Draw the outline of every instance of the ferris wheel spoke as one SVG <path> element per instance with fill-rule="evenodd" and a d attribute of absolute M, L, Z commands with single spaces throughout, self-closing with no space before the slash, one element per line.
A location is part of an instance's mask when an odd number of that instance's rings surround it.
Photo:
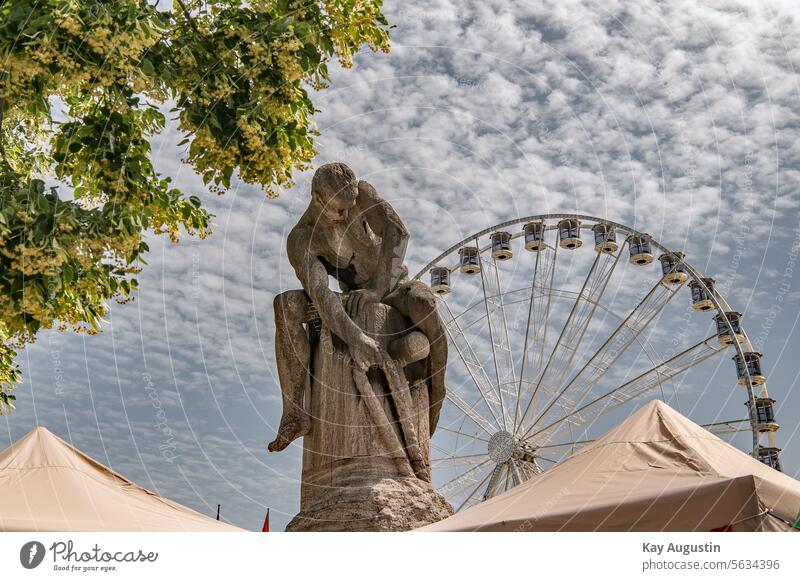
<path fill-rule="evenodd" d="M 586 440 L 581 440 L 561 443 L 557 444 L 550 444 L 537 447 L 537 458 L 539 450 L 565 447 L 571 447 L 593 442 L 595 439 L 584 439 Z"/>
<path fill-rule="evenodd" d="M 455 499 L 462 498 L 464 494 L 470 494 L 473 488 L 480 488 L 480 483 L 485 483 L 487 478 L 491 475 L 491 469 L 485 465 L 482 469 L 474 473 L 468 477 L 456 482 L 452 487 L 451 485 L 449 494 L 451 499 Z M 444 494 L 440 489 L 440 494 Z"/>
<path fill-rule="evenodd" d="M 725 348 L 715 343 L 717 335 L 713 335 L 649 369 L 645 372 L 555 420 L 526 437 L 527 440 L 534 440 L 539 444 L 544 444 L 566 427 L 576 427 L 587 423 L 593 419 L 626 403 L 638 396 L 660 386 L 662 382 L 667 381 L 684 373 L 689 369 L 717 354 L 723 352 Z"/>
<path fill-rule="evenodd" d="M 463 432 L 446 427 L 447 426 L 437 425 L 437 431 L 441 430 L 455 435 L 462 436 L 469 438 L 473 440 L 488 443 L 489 440 L 487 438 L 483 438 L 476 435 Z"/>
<path fill-rule="evenodd" d="M 464 335 L 474 327 L 479 326 L 486 318 L 485 314 L 463 324 L 457 319 L 463 318 L 465 314 L 469 312 L 473 307 L 468 307 L 465 311 L 456 317 L 453 317 L 451 321 L 446 325 L 455 327 Z M 481 303 L 481 307 L 483 303 L 482 300 Z"/>
<path fill-rule="evenodd" d="M 751 422 L 750 418 L 742 418 L 744 419 L 717 422 L 701 425 L 710 432 L 718 436 L 742 432 L 748 432 L 752 430 Z"/>
<path fill-rule="evenodd" d="M 538 472 L 534 469 L 535 465 L 531 463 L 524 461 L 519 461 L 515 460 L 515 466 L 518 473 L 521 479 L 521 482 L 524 482 L 528 480 L 533 476 L 537 475 L 540 471 Z"/>
<path fill-rule="evenodd" d="M 503 401 L 503 386 L 513 389 L 516 380 L 514 359 L 509 332 L 505 301 L 499 268 L 496 260 L 492 259 L 491 268 L 494 272 L 494 285 L 493 289 L 496 293 L 496 306 L 494 312 L 499 312 L 498 321 L 500 328 L 498 347 L 498 359 L 501 376 L 501 382 L 498 386 L 498 390 L 501 396 L 501 402 L 503 406 L 504 418 L 507 418 L 510 425 L 510 411 Z M 519 405 L 518 400 L 514 405 L 516 415 L 516 409 Z M 513 391 L 509 390 L 509 395 L 513 397 Z"/>
<path fill-rule="evenodd" d="M 430 446 L 432 450 L 439 452 L 446 458 L 462 458 L 466 456 L 462 456 L 459 455 L 464 448 L 472 443 L 466 443 L 457 449 L 453 450 L 448 450 L 431 442 Z M 480 454 L 471 454 L 467 456 L 485 456 L 485 452 Z M 440 458 L 439 460 L 444 459 Z"/>
<path fill-rule="evenodd" d="M 573 321 L 573 327 L 570 333 L 562 344 L 562 349 L 567 348 L 568 357 L 561 357 L 560 365 L 556 367 L 551 382 L 552 387 L 556 388 L 562 384 L 579 350 L 587 330 L 596 312 L 609 281 L 622 255 L 622 250 L 615 255 L 603 253 L 600 259 L 602 263 L 584 292 L 580 293 L 579 298 L 582 299 L 581 306 L 577 315 Z"/>
<path fill-rule="evenodd" d="M 459 486 L 463 481 L 476 482 L 479 480 L 473 475 L 476 471 L 485 466 L 491 462 L 488 458 L 482 462 L 474 466 L 468 470 L 456 476 L 437 488 L 437 491 L 444 496 L 450 495 L 453 491 L 457 491 L 461 489 Z"/>
<path fill-rule="evenodd" d="M 477 357 L 471 344 L 467 340 L 461 327 L 454 317 L 449 305 L 446 300 L 442 298 L 442 303 L 445 307 L 446 312 L 452 325 L 446 323 L 447 334 L 452 344 L 456 347 L 456 351 L 470 376 L 487 409 L 492 416 L 498 428 L 501 424 L 500 416 L 495 412 L 495 406 L 501 402 L 494 400 L 492 384 L 488 377 L 484 368 Z M 486 430 L 489 435 L 494 433 L 497 429 L 487 429 L 484 425 L 478 424 Z M 495 401 L 494 405 L 491 400 Z"/>
<path fill-rule="evenodd" d="M 450 452 L 439 446 L 433 442 L 431 442 L 430 445 L 431 450 L 435 450 L 440 452 L 445 455 L 448 455 Z"/>
<path fill-rule="evenodd" d="M 439 466 L 448 463 L 467 465 L 474 465 L 474 463 L 479 461 L 482 457 L 484 460 L 487 456 L 486 452 L 478 454 L 472 454 L 432 459 L 431 460 L 432 465 Z"/>
<path fill-rule="evenodd" d="M 514 413 L 514 420 L 513 425 L 516 426 L 521 412 L 522 386 L 526 371 L 525 367 L 528 351 L 528 345 L 531 328 L 531 322 L 536 319 L 535 299 L 536 297 L 536 283 L 539 267 L 541 252 L 540 250 L 536 255 L 530 291 L 530 295 L 522 354 L 521 358 L 519 376 L 519 381 L 517 389 L 517 400 Z M 540 327 L 536 327 L 535 333 L 538 333 Z"/>
<path fill-rule="evenodd" d="M 446 392 L 446 398 L 450 401 L 457 407 L 490 437 L 498 430 L 492 426 L 492 425 L 471 406 L 458 395 L 451 390 L 453 389 L 448 389 Z"/>
<path fill-rule="evenodd" d="M 508 336 L 507 328 L 499 283 L 499 273 L 494 259 L 490 261 L 484 261 L 478 247 L 478 257 L 480 265 L 480 274 L 487 320 L 489 337 L 496 376 L 496 386 L 500 404 L 502 427 L 507 430 L 508 419 L 503 394 L 503 386 L 509 382 L 513 383 L 513 361 Z M 486 272 L 487 268 L 492 268 L 494 276 L 489 276 Z"/>
<path fill-rule="evenodd" d="M 526 475 L 526 479 L 529 479 L 542 473 L 543 470 L 538 464 L 529 462 L 519 462 L 523 469 L 523 471 Z"/>
<path fill-rule="evenodd" d="M 483 479 L 479 481 L 477 485 L 473 487 L 467 496 L 462 503 L 458 506 L 457 511 L 461 511 L 475 496 L 482 488 L 486 483 L 489 478 L 493 475 L 493 471 L 489 471 Z"/>
<path fill-rule="evenodd" d="M 570 379 L 552 401 L 561 400 L 572 401 L 571 409 L 577 408 L 586 398 L 614 364 L 642 334 L 653 321 L 657 318 L 683 285 L 667 286 L 660 279 L 630 312 L 627 316 L 615 329 L 575 375 Z M 529 433 L 546 418 L 550 408 L 545 408 L 526 430 L 525 434 Z"/>
<path fill-rule="evenodd" d="M 544 272 L 545 276 L 540 285 L 539 306 L 537 310 L 541 315 L 535 330 L 533 346 L 533 350 L 535 357 L 535 366 L 531 367 L 531 371 L 537 372 L 541 370 L 544 364 L 544 359 L 552 300 L 554 289 L 555 272 L 559 246 L 557 243 L 552 251 L 544 250 L 539 253 L 545 252 L 545 256 L 549 257 L 549 263 L 546 261 Z M 536 395 L 535 390 L 531 397 L 529 405 L 533 404 Z"/>
<path fill-rule="evenodd" d="M 525 398 L 522 387 L 526 385 L 525 394 L 529 391 L 536 380 L 536 376 L 543 365 L 545 349 L 547 341 L 551 303 L 552 297 L 556 295 L 557 291 L 554 287 L 555 271 L 557 260 L 558 244 L 554 247 L 547 246 L 536 253 L 535 266 L 528 295 L 528 316 L 525 339 L 520 366 L 515 415 L 513 425 L 518 426 L 522 411 L 522 405 Z M 534 405 L 537 394 L 535 390 L 528 405 Z"/>
<path fill-rule="evenodd" d="M 616 255 L 598 252 L 586 277 L 547 361 L 539 376 L 536 386 L 515 429 L 523 425 L 532 409 L 532 402 L 543 384 L 552 390 L 557 389 L 577 352 L 587 329 L 595 313 L 600 299 L 618 263 L 624 249 L 620 249 Z M 558 397 L 551 397 L 543 409 L 548 410 L 557 402 Z"/>
<path fill-rule="evenodd" d="M 539 377 L 534 388 L 525 410 L 519 422 L 520 426 L 524 422 L 531 409 L 533 401 L 541 388 L 544 380 L 547 376 L 548 372 L 553 361 L 559 351 L 559 347 L 562 342 L 573 317 L 581 301 L 581 297 L 597 265 L 600 255 L 598 253 L 593 263 L 580 291 L 576 297 L 569 315 L 551 352 L 547 362 L 544 367 L 539 373 Z"/>

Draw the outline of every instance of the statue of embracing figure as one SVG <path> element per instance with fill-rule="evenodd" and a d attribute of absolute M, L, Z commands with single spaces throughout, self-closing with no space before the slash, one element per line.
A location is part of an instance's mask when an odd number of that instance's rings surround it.
<path fill-rule="evenodd" d="M 275 440 L 267 447 L 273 452 L 285 449 L 293 440 L 304 436 L 301 510 L 286 530 L 404 530 L 436 521 L 452 513 L 452 508 L 431 487 L 429 440 L 436 427 L 445 392 L 444 376 L 447 359 L 446 333 L 432 291 L 420 281 L 410 281 L 404 260 L 410 234 L 395 211 L 368 182 L 357 180 L 353 171 L 341 162 L 322 165 L 313 176 L 310 204 L 287 238 L 287 254 L 303 289 L 286 291 L 274 297 L 276 357 L 284 411 Z M 329 288 L 329 276 L 337 280 L 341 293 Z"/>

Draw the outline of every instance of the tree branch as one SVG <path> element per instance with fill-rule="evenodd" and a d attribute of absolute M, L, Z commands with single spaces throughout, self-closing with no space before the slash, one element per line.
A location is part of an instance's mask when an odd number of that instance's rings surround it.
<path fill-rule="evenodd" d="M 6 101 L 5 96 L 0 96 L 0 158 L 6 170 L 13 179 L 18 182 L 19 181 L 19 177 L 10 164 L 8 160 L 4 144 L 3 128 L 4 112 Z M 0 71 L 0 86 L 5 81 L 6 71 Z"/>
<path fill-rule="evenodd" d="M 191 15 L 183 0 L 176 0 L 189 24 L 192 28 L 195 33 L 199 34 L 199 31 L 194 20 Z"/>

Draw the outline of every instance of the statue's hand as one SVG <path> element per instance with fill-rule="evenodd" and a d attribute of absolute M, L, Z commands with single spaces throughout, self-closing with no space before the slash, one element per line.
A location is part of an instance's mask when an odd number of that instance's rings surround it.
<path fill-rule="evenodd" d="M 351 356 L 357 368 L 362 371 L 366 371 L 371 366 L 376 364 L 381 365 L 386 355 L 375 340 L 365 334 L 363 334 L 349 344 L 349 348 Z"/>
<path fill-rule="evenodd" d="M 359 312 L 362 307 L 367 304 L 380 302 L 383 297 L 379 291 L 372 289 L 359 289 L 348 292 L 345 299 L 345 309 L 350 316 L 352 316 Z"/>

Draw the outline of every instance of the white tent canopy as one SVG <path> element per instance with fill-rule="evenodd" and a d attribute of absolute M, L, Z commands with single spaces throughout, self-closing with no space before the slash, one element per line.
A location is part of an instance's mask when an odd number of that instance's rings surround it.
<path fill-rule="evenodd" d="M 660 401 L 652 401 L 603 436 L 552 468 L 507 492 L 419 531 L 627 531 L 790 530 L 800 516 L 800 482 L 767 466 L 723 441 Z"/>
<path fill-rule="evenodd" d="M 44 428 L 38 427 L 0 453 L 0 531 L 240 531 L 237 527 L 215 520 L 147 490 L 139 486 L 91 458 Z"/>

